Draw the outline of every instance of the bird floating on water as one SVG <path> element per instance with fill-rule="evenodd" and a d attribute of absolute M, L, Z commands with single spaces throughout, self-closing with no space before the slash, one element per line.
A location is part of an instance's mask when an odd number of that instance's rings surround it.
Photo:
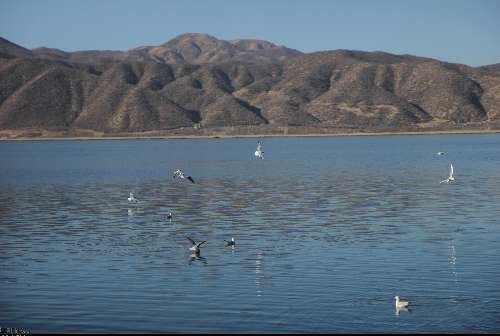
<path fill-rule="evenodd" d="M 174 172 L 173 177 L 174 179 L 178 177 L 182 179 L 186 179 L 190 180 L 193 184 L 195 183 L 192 177 L 190 176 L 185 175 L 180 169 L 178 169 Z"/>
<path fill-rule="evenodd" d="M 409 306 L 410 302 L 408 300 L 404 299 L 400 299 L 400 297 L 398 296 L 396 296 L 394 297 L 396 301 L 395 300 L 395 305 L 397 309 L 403 308 L 407 308 Z"/>
<path fill-rule="evenodd" d="M 440 156 L 445 154 L 446 153 L 439 151 L 441 152 L 437 152 L 437 155 L 441 155 Z"/>
<path fill-rule="evenodd" d="M 170 212 L 167 214 L 167 218 L 170 222 L 171 221 L 173 216 L 172 213 L 173 212 Z"/>
<path fill-rule="evenodd" d="M 139 201 L 135 198 L 133 193 L 131 192 L 130 192 L 128 200 L 130 202 L 136 202 Z"/>
<path fill-rule="evenodd" d="M 450 174 L 448 178 L 440 182 L 441 183 L 450 183 L 450 182 L 455 180 L 454 176 L 453 178 L 454 170 L 453 166 L 454 165 L 450 164 Z"/>
<path fill-rule="evenodd" d="M 235 245 L 235 241 L 233 236 L 230 241 L 224 240 L 225 241 L 225 245 L 227 246 L 231 246 L 234 247 Z"/>
<path fill-rule="evenodd" d="M 263 152 L 261 141 L 258 141 L 257 149 L 256 150 L 254 154 L 255 156 L 259 158 L 264 159 L 264 150 Z"/>
<path fill-rule="evenodd" d="M 194 240 L 188 237 L 187 238 L 193 245 L 188 249 L 192 252 L 199 254 L 201 250 L 200 249 L 201 245 L 205 243 L 206 241 L 199 242 L 195 242 Z"/>

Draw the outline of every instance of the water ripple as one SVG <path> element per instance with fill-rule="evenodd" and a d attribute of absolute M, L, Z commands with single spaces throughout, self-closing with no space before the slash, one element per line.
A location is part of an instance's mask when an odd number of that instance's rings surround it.
<path fill-rule="evenodd" d="M 253 139 L 189 141 L 185 140 L 165 141 L 0 143 L 1 153 L 5 159 L 0 167 L 0 300 L 4 325 L 24 327 L 37 332 L 271 332 L 427 332 L 498 331 L 500 248 L 500 205 L 499 136 L 446 137 L 314 138 L 271 138 L 266 141 L 266 160 L 252 160 Z M 412 311 L 395 314 L 393 298 L 396 293 L 412 300 Z M 180 166 L 196 177 L 196 185 L 172 179 L 169 172 Z M 457 182 L 452 185 L 439 185 L 451 159 L 455 163 Z M 200 258 L 191 257 L 187 237 L 206 241 Z M 438 148 L 450 154 L 443 160 L 432 155 Z M 140 202 L 130 205 L 126 199 L 132 190 Z M 234 249 L 223 244 L 233 236 L 237 243 Z M 172 222 L 165 217 L 171 211 L 174 215 Z M 305 153 L 303 158 L 294 157 L 294 153 Z M 197 153 L 195 159 L 182 153 Z"/>

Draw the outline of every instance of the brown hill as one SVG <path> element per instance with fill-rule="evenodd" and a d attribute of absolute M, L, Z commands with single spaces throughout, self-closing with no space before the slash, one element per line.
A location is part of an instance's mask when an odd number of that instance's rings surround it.
<path fill-rule="evenodd" d="M 256 62 L 281 60 L 302 54 L 296 50 L 278 46 L 270 42 L 258 40 L 238 40 L 228 41 L 220 40 L 207 34 L 193 33 L 180 35 L 158 46 L 143 46 L 124 51 L 114 51 L 110 50 L 102 51 L 97 50 L 68 52 L 51 48 L 37 48 L 32 51 L 34 56 L 47 59 L 58 60 L 65 60 L 69 62 L 93 64 L 117 61 L 151 61 L 170 64 L 183 63 L 201 64 L 227 61 L 232 60 L 252 61 Z"/>
<path fill-rule="evenodd" d="M 144 47 L 125 52 L 106 51 L 68 53 L 52 49 L 37 49 L 30 52 L 3 39 L 0 43 L 0 130 L 38 129 L 53 130 L 91 130 L 112 133 L 179 129 L 200 123 L 205 128 L 243 125 L 268 127 L 295 126 L 341 128 L 364 130 L 390 129 L 394 130 L 413 129 L 428 125 L 466 125 L 470 123 L 500 124 L 500 74 L 494 66 L 476 68 L 408 55 L 394 55 L 382 52 L 368 52 L 341 50 L 304 54 L 260 40 L 244 40 L 222 41 L 204 34 L 186 34 L 157 47 Z"/>
<path fill-rule="evenodd" d="M 32 51 L 31 51 L 0 37 L 0 58 L 4 58 L 25 57 L 32 57 Z"/>

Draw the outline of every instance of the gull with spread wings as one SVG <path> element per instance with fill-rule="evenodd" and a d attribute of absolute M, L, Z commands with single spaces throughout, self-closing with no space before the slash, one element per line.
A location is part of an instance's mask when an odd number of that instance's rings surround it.
<path fill-rule="evenodd" d="M 450 182 L 455 180 L 454 176 L 453 178 L 454 170 L 453 166 L 454 165 L 450 164 L 450 174 L 448 178 L 440 182 L 441 183 L 450 183 Z"/>
<path fill-rule="evenodd" d="M 178 177 L 179 178 L 183 179 L 187 179 L 193 183 L 193 184 L 195 183 L 193 178 L 190 176 L 185 175 L 180 169 L 178 169 L 174 172 L 173 177 L 174 179 Z"/>
<path fill-rule="evenodd" d="M 201 249 L 200 250 L 201 245 L 205 243 L 206 241 L 199 242 L 195 242 L 194 240 L 189 237 L 186 238 L 192 243 L 192 246 L 188 249 L 192 252 L 198 254 L 200 253 Z"/>

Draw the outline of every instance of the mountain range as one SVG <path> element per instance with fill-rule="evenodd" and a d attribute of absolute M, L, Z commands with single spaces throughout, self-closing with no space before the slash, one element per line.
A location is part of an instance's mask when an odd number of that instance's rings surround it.
<path fill-rule="evenodd" d="M 305 53 L 266 41 L 253 39 L 221 40 L 209 35 L 189 33 L 181 35 L 158 46 L 144 46 L 124 51 L 102 50 L 68 52 L 51 48 L 27 49 L 0 37 L 0 136 L 22 132 L 62 132 L 67 135 L 82 132 L 99 132 L 103 134 L 125 134 L 145 132 L 175 132 L 185 129 L 192 133 L 228 128 L 266 130 L 289 128 L 358 131 L 448 129 L 475 127 L 481 129 L 498 129 L 500 124 L 500 64 L 476 67 L 444 62 L 431 58 L 376 52 L 337 50 Z"/>

